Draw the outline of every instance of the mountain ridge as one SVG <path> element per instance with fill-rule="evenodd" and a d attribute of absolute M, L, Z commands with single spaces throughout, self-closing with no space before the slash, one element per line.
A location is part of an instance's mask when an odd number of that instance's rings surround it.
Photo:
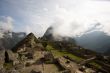
<path fill-rule="evenodd" d="M 31 46 L 32 47 L 36 44 L 38 40 L 33 33 L 29 33 L 26 37 L 15 45 L 12 49 L 13 51 L 17 51 L 20 47 L 27 46 Z"/>
<path fill-rule="evenodd" d="M 64 37 L 60 36 L 60 35 L 59 33 L 60 38 L 56 39 L 55 38 L 57 37 L 53 36 L 53 28 L 51 27 L 49 27 L 46 32 L 45 32 L 43 37 L 42 38 L 46 40 L 47 39 L 48 40 L 52 40 L 53 42 L 53 39 L 57 41 L 61 40 L 59 41 L 63 40 L 61 39 L 75 43 L 73 42 L 77 43 L 76 44 L 85 48 L 88 49 L 95 51 L 99 53 L 104 53 L 110 48 L 109 43 L 110 45 L 110 41 L 108 40 L 110 40 L 110 36 L 109 36 L 105 33 L 101 31 L 95 31 L 88 33 L 82 35 L 78 37 Z"/>

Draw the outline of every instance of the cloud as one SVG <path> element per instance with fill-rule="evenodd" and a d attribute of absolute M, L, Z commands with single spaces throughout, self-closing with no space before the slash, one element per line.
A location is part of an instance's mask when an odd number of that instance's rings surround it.
<path fill-rule="evenodd" d="M 0 19 L 0 37 L 2 37 L 5 31 L 6 32 L 11 32 L 13 29 L 13 23 L 14 21 L 12 17 L 8 16 L 1 16 Z"/>
<path fill-rule="evenodd" d="M 110 1 L 110 0 L 93 0 L 96 1 Z"/>
<path fill-rule="evenodd" d="M 30 14 L 30 23 L 32 23 L 32 25 L 28 28 L 30 28 L 32 32 L 33 31 L 38 32 L 36 33 L 42 35 L 49 26 L 51 25 L 57 29 L 54 29 L 54 36 L 57 35 L 67 36 L 71 37 L 81 35 L 87 32 L 91 32 L 92 30 L 96 30 L 103 31 L 109 34 L 109 29 L 107 29 L 108 27 L 109 22 L 110 24 L 109 16 L 110 18 L 110 3 L 108 2 L 104 2 L 88 0 L 81 1 L 81 0 L 76 1 L 76 0 L 72 1 L 74 0 L 67 1 L 67 0 L 62 1 L 60 0 L 61 1 L 56 0 L 54 4 L 52 1 L 50 1 L 46 4 L 44 4 L 44 9 L 41 5 L 41 9 L 39 11 L 42 13 L 38 14 L 40 13 L 34 14 L 36 13 L 32 12 L 33 14 L 34 15 Z M 104 26 L 99 29 L 96 27 L 101 27 L 99 26 Z M 97 25 L 97 23 L 100 23 L 100 25 Z M 54 5 L 51 5 L 52 4 Z"/>
<path fill-rule="evenodd" d="M 92 30 L 97 30 L 107 32 L 105 33 L 110 34 L 109 26 L 110 20 L 109 21 L 110 13 L 110 2 L 108 1 L 90 0 L 45 0 L 30 0 L 18 0 L 20 1 L 14 0 L 5 0 L 6 4 L 7 2 L 8 9 L 6 7 L 4 3 L 4 6 L 0 6 L 1 7 L 5 7 L 0 9 L 5 9 L 0 11 L 8 10 L 7 11 L 4 12 L 8 12 L 10 13 L 14 16 L 16 16 L 14 20 L 20 19 L 24 21 L 23 22 L 21 26 L 25 28 L 23 29 L 20 28 L 18 29 L 28 32 L 26 33 L 33 32 L 38 36 L 42 36 L 45 33 L 46 29 L 50 26 L 52 26 L 58 28 L 54 30 L 54 35 L 59 34 L 63 36 L 71 36 L 71 37 L 83 34 Z M 101 24 L 99 25 L 97 25 L 97 22 Z M 100 26 L 100 30 L 99 28 Z"/>
<path fill-rule="evenodd" d="M 53 28 L 53 34 L 54 38 L 56 36 L 61 36 L 65 37 L 63 36 L 72 37 L 81 36 L 83 34 L 89 33 L 95 31 L 101 31 L 102 29 L 102 24 L 101 24 L 97 22 L 89 24 L 83 24 L 83 26 L 79 23 L 75 22 L 64 24 L 67 23 L 63 20 L 59 21 L 55 21 L 55 24 L 54 22 L 52 26 Z M 59 20 L 60 20 L 60 19 L 59 18 Z M 62 22 L 61 23 L 61 21 L 62 21 Z M 103 29 L 103 31 L 104 31 L 104 30 Z"/>
<path fill-rule="evenodd" d="M 36 31 L 42 29 L 44 29 L 38 24 L 29 24 L 31 25 L 26 25 L 26 26 L 24 31 L 28 33 L 33 32 L 37 37 L 41 36 L 43 32 L 44 31 Z M 36 28 L 36 26 L 37 26 L 37 27 Z M 39 35 L 40 36 L 38 36 L 38 35 Z"/>
<path fill-rule="evenodd" d="M 110 24 L 104 24 L 102 29 L 100 30 L 106 33 L 110 36 Z"/>
<path fill-rule="evenodd" d="M 109 6 L 110 8 L 110 5 L 107 4 L 110 4 L 105 2 L 105 3 L 86 1 L 88 2 L 84 2 L 77 6 L 76 4 L 76 9 L 71 9 L 69 10 L 65 8 L 63 8 L 59 5 L 56 6 L 55 15 L 56 19 L 55 17 L 53 24 L 52 22 L 52 27 L 53 25 L 54 29 L 53 35 L 56 36 L 56 35 L 67 36 L 71 37 L 75 36 L 79 36 L 83 34 L 92 32 L 93 31 L 102 31 L 108 33 L 105 31 L 109 29 L 107 29 L 106 30 L 102 28 L 106 28 L 110 21 L 108 16 L 110 16 L 109 12 L 107 15 L 106 13 L 110 11 L 108 8 Z M 102 5 L 104 4 L 107 6 Z M 102 27 L 103 26 L 105 27 Z"/>

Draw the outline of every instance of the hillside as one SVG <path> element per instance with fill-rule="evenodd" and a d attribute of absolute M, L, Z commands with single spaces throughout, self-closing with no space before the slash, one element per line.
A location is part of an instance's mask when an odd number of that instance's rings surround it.
<path fill-rule="evenodd" d="M 0 49 L 11 49 L 13 47 L 26 36 L 26 33 L 22 32 L 7 32 L 6 34 L 5 32 L 2 38 L 0 38 Z"/>
<path fill-rule="evenodd" d="M 77 45 L 72 42 L 66 41 L 65 40 L 59 41 L 45 40 L 42 38 L 36 38 L 36 36 L 32 33 L 30 33 L 22 40 L 13 47 L 12 50 L 0 50 L 1 54 L 0 55 L 1 56 L 0 63 L 0 73 L 35 73 L 54 73 L 75 73 L 73 72 L 80 73 L 96 73 L 100 72 L 104 73 L 108 73 L 110 72 L 109 68 L 110 62 L 110 58 L 108 57 L 105 58 L 104 56 L 95 52 L 84 48 Z M 51 71 L 50 69 L 51 67 Z"/>
<path fill-rule="evenodd" d="M 88 49 L 95 51 L 99 53 L 103 53 L 107 51 L 108 49 L 109 51 L 110 45 L 109 46 L 110 41 L 109 43 L 110 37 L 110 36 L 109 36 L 105 33 L 100 31 L 96 31 L 84 34 L 82 36 L 78 37 L 64 37 L 59 35 L 58 37 L 53 36 L 53 28 L 51 27 L 49 27 L 45 33 L 42 38 L 44 39 L 42 40 L 48 40 L 52 41 L 50 40 L 55 41 L 63 41 L 68 42 L 68 41 L 74 44 L 76 44 L 85 48 Z M 105 41 L 107 42 L 104 42 Z"/>
<path fill-rule="evenodd" d="M 110 44 L 109 46 L 110 42 L 109 39 L 110 41 L 110 35 L 109 37 L 106 33 L 99 31 L 95 31 L 87 34 L 81 35 L 83 36 L 77 37 L 75 38 L 77 42 L 78 45 L 79 43 L 79 45 L 84 47 L 85 48 L 93 50 L 100 53 L 104 53 L 105 52 L 109 49 L 110 49 Z"/>
<path fill-rule="evenodd" d="M 38 41 L 38 40 L 33 33 L 28 34 L 23 40 L 22 40 L 15 45 L 12 49 L 12 50 L 16 52 L 19 48 L 28 47 L 34 48 L 36 45 Z"/>

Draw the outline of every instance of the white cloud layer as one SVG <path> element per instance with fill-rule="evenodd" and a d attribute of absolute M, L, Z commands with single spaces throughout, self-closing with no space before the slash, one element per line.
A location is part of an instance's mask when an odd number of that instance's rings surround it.
<path fill-rule="evenodd" d="M 2 37 L 5 31 L 6 32 L 11 32 L 13 29 L 13 21 L 14 21 L 11 17 L 7 16 L 8 17 L 3 16 L 1 17 L 0 18 L 0 37 Z"/>
<path fill-rule="evenodd" d="M 14 0 L 5 0 L 11 5 L 12 9 L 12 10 L 16 11 L 17 15 L 22 17 L 26 25 L 22 25 L 26 28 L 25 30 L 27 33 L 32 32 L 36 33 L 38 36 L 42 36 L 46 30 L 50 25 L 52 25 L 57 28 L 54 31 L 54 35 L 59 35 L 59 34 L 63 36 L 75 36 L 80 35 L 86 32 L 88 33 L 89 32 L 93 30 L 97 30 L 107 32 L 105 33 L 110 34 L 110 1 L 108 0 L 104 1 L 100 0 L 18 0 L 20 1 Z M 100 25 L 97 25 L 97 23 L 100 23 Z"/>

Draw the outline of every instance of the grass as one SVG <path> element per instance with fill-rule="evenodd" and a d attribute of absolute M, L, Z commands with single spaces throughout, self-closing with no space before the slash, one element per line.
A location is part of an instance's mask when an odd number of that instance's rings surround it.
<path fill-rule="evenodd" d="M 61 51 L 56 49 L 49 45 L 47 45 L 46 50 L 52 52 L 52 53 L 54 56 L 54 57 L 58 58 L 56 57 L 67 56 L 73 59 L 78 62 L 79 62 L 83 60 L 81 57 L 75 56 L 75 55 L 65 51 Z"/>
<path fill-rule="evenodd" d="M 67 56 L 71 58 L 77 62 L 80 62 L 84 60 L 84 59 L 75 55 L 65 51 L 61 51 L 56 49 L 49 45 L 46 47 L 47 52 L 48 51 L 51 51 L 55 57 Z M 102 67 L 102 66 L 93 61 L 93 62 L 88 63 L 94 66 L 99 69 L 103 68 Z"/>
<path fill-rule="evenodd" d="M 99 69 L 103 68 L 101 67 L 102 66 L 94 62 L 90 62 L 92 63 L 88 63 L 94 66 Z"/>

